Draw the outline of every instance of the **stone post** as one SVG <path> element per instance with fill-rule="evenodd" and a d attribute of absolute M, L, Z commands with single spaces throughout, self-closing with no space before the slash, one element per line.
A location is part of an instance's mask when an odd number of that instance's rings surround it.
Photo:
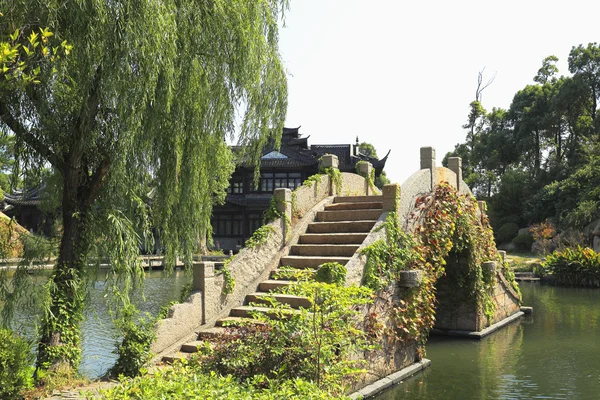
<path fill-rule="evenodd" d="M 431 190 L 435 186 L 436 180 L 436 176 L 435 172 L 436 166 L 436 153 L 435 148 L 431 147 L 420 147 L 420 169 L 429 169 L 431 177 Z"/>
<path fill-rule="evenodd" d="M 506 251 L 502 250 L 499 250 L 498 252 L 501 258 L 501 261 L 503 265 L 506 261 Z"/>
<path fill-rule="evenodd" d="M 459 157 L 449 157 L 448 160 L 448 168 L 453 171 L 456 175 L 456 187 L 457 191 L 460 191 L 461 187 L 462 175 L 462 159 Z"/>
<path fill-rule="evenodd" d="M 274 197 L 277 211 L 283 215 L 286 221 L 284 221 L 283 234 L 284 242 L 287 235 L 288 224 L 291 222 L 292 214 L 292 199 L 291 190 L 287 188 L 277 188 L 274 192 Z"/>
<path fill-rule="evenodd" d="M 477 202 L 478 204 L 480 220 L 483 221 L 483 216 L 487 214 L 486 213 L 487 206 L 485 201 L 479 201 Z"/>
<path fill-rule="evenodd" d="M 319 165 L 319 169 L 322 170 L 326 168 L 330 168 L 339 169 L 339 160 L 337 156 L 332 154 L 325 154 L 320 158 Z M 337 195 L 337 190 L 334 183 L 329 176 L 329 188 L 330 195 Z"/>
<path fill-rule="evenodd" d="M 372 189 L 367 181 L 368 177 L 371 176 L 371 175 L 373 168 L 372 164 L 369 162 L 361 162 L 357 164 L 359 169 L 358 170 L 359 175 L 363 176 L 365 179 L 365 191 L 366 195 L 368 195 L 373 194 Z"/>
<path fill-rule="evenodd" d="M 397 184 L 385 184 L 382 191 L 383 199 L 382 205 L 383 207 L 383 211 L 396 211 L 396 202 L 399 201 L 401 193 L 401 187 Z"/>
<path fill-rule="evenodd" d="M 494 276 L 496 272 L 496 261 L 488 261 L 483 263 L 482 268 L 488 275 L 489 276 Z"/>
<path fill-rule="evenodd" d="M 208 307 L 219 299 L 213 299 L 207 288 L 214 285 L 215 271 L 215 262 L 195 262 L 193 265 L 193 290 L 202 292 L 202 324 L 205 324 L 207 318 L 206 313 L 207 307 Z"/>
<path fill-rule="evenodd" d="M 328 168 L 333 168 L 338 169 L 339 167 L 339 161 L 337 156 L 332 154 L 326 154 L 321 157 L 319 164 L 319 168 L 321 169 Z"/>

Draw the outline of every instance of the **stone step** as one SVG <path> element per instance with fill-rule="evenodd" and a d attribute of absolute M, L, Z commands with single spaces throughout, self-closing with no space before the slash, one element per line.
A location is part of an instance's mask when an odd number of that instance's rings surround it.
<path fill-rule="evenodd" d="M 269 307 L 253 306 L 239 306 L 231 309 L 230 315 L 231 317 L 248 318 L 252 318 L 254 314 L 258 313 L 266 315 L 269 318 L 278 318 L 279 316 L 278 312 L 273 308 Z M 280 311 L 285 315 L 289 315 L 299 311 L 291 309 L 285 309 Z"/>
<path fill-rule="evenodd" d="M 536 277 L 534 273 L 532 272 L 514 272 L 515 277 L 519 277 L 530 278 Z"/>
<path fill-rule="evenodd" d="M 309 224 L 307 230 L 308 233 L 360 233 L 368 233 L 370 231 L 377 221 L 375 220 L 371 220 L 369 221 L 353 221 L 331 222 L 314 222 Z"/>
<path fill-rule="evenodd" d="M 296 268 L 316 268 L 324 263 L 331 262 L 337 262 L 344 265 L 349 261 L 351 257 L 331 256 L 295 256 L 286 256 L 281 258 L 280 263 L 283 266 L 288 266 Z"/>
<path fill-rule="evenodd" d="M 189 360 L 192 356 L 192 353 L 178 352 L 176 353 L 171 355 L 163 356 L 161 361 L 167 364 L 172 364 L 177 361 Z"/>
<path fill-rule="evenodd" d="M 290 255 L 307 256 L 337 256 L 352 257 L 359 247 L 359 244 L 301 244 L 299 245 L 293 245 L 290 250 Z"/>
<path fill-rule="evenodd" d="M 293 273 L 288 270 L 279 268 L 271 271 L 270 278 L 272 280 L 282 280 L 295 281 L 299 280 L 298 277 L 294 276 Z M 304 277 L 306 273 L 306 275 L 311 274 L 310 279 L 314 278 L 314 274 L 316 274 L 316 270 L 308 268 L 303 268 L 301 269 L 296 269 L 299 273 L 299 277 Z M 278 278 L 279 275 L 282 278 Z M 303 279 L 305 278 L 300 278 Z"/>
<path fill-rule="evenodd" d="M 283 287 L 291 285 L 294 281 L 286 280 L 267 280 L 260 283 L 258 289 L 262 292 L 269 292 L 280 288 Z"/>
<path fill-rule="evenodd" d="M 360 244 L 364 241 L 368 234 L 366 233 L 330 233 L 328 234 L 304 234 L 300 236 L 298 243 L 301 244 Z"/>
<path fill-rule="evenodd" d="M 225 328 L 219 327 L 213 327 L 215 328 L 211 328 L 203 330 L 199 332 L 198 333 L 197 339 L 200 340 L 210 340 L 222 335 L 227 334 L 227 332 Z"/>
<path fill-rule="evenodd" d="M 325 210 L 347 210 L 370 209 L 382 209 L 382 202 L 344 202 L 340 203 L 335 203 L 325 206 Z"/>
<path fill-rule="evenodd" d="M 269 301 L 264 299 L 264 297 L 272 297 L 278 302 L 282 304 L 287 304 L 293 308 L 308 308 L 312 306 L 308 298 L 299 296 L 284 294 L 275 294 L 260 292 L 256 292 L 250 294 L 246 296 L 246 302 L 249 303 L 270 304 Z"/>
<path fill-rule="evenodd" d="M 320 222 L 347 221 L 353 221 L 376 220 L 380 217 L 382 213 L 382 209 L 365 209 L 363 210 L 351 210 L 329 211 L 321 211 L 317 212 L 316 220 Z"/>
<path fill-rule="evenodd" d="M 245 324 L 264 324 L 264 322 L 251 318 L 243 318 L 231 316 L 227 317 L 221 318 L 215 322 L 215 326 L 218 327 L 235 326 L 239 326 Z"/>
<path fill-rule="evenodd" d="M 349 202 L 353 203 L 364 202 L 382 202 L 383 200 L 383 196 L 381 195 L 375 195 L 371 196 L 338 196 L 334 197 L 333 203 L 338 203 Z"/>
<path fill-rule="evenodd" d="M 201 340 L 197 340 L 187 343 L 183 344 L 180 349 L 180 352 L 185 353 L 195 353 L 197 352 L 199 347 L 205 346 L 205 342 Z"/>

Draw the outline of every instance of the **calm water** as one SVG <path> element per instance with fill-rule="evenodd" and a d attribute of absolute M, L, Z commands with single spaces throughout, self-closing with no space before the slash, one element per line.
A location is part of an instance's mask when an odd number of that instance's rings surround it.
<path fill-rule="evenodd" d="M 82 362 L 80 366 L 80 372 L 92 379 L 101 376 L 115 363 L 116 357 L 114 353 L 116 338 L 116 331 L 110 317 L 104 295 L 105 284 L 101 276 L 90 290 L 90 306 L 87 310 L 82 328 Z M 140 292 L 134 295 L 133 301 L 141 311 L 156 315 L 162 306 L 179 299 L 181 289 L 186 283 L 191 281 L 191 277 L 187 276 L 183 271 L 178 270 L 168 277 L 161 271 L 147 272 L 144 287 L 145 300 Z M 19 330 L 27 329 L 27 336 L 33 337 L 33 327 L 32 320 L 25 311 L 18 316 L 17 320 L 22 323 L 27 322 L 26 326 Z"/>
<path fill-rule="evenodd" d="M 404 382 L 376 398 L 377 400 L 436 399 L 600 399 L 600 290 L 563 288 L 527 283 L 522 283 L 523 305 L 534 306 L 533 316 L 528 317 L 497 332 L 480 341 L 473 341 L 461 339 L 431 338 L 427 346 L 427 357 L 433 361 L 431 367 L 423 373 Z"/>

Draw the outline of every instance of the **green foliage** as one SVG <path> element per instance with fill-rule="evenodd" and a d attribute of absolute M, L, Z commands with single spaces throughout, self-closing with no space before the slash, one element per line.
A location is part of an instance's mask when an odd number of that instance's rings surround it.
<path fill-rule="evenodd" d="M 269 239 L 275 232 L 275 228 L 271 226 L 267 225 L 263 225 L 255 231 L 251 237 L 245 242 L 245 247 L 250 248 L 254 248 L 261 245 L 266 243 Z"/>
<path fill-rule="evenodd" d="M 519 228 L 518 224 L 512 222 L 504 224 L 500 227 L 496 233 L 496 241 L 499 243 L 507 243 L 511 242 L 513 238 L 517 236 Z"/>
<path fill-rule="evenodd" d="M 139 400 L 152 399 L 165 399 L 169 398 L 246 400 L 250 399 L 267 400 L 284 399 L 307 400 L 348 399 L 342 395 L 335 395 L 325 390 L 318 388 L 316 384 L 302 379 L 284 380 L 273 379 L 271 380 L 261 377 L 249 381 L 241 382 L 231 375 L 222 376 L 214 372 L 203 373 L 194 364 L 177 363 L 170 369 L 157 371 L 152 375 L 147 375 L 123 382 L 114 388 L 102 392 L 102 398 L 108 400 L 116 400 L 135 399 Z"/>
<path fill-rule="evenodd" d="M 275 275 L 275 279 L 289 280 L 300 281 L 304 281 L 311 280 L 315 278 L 315 274 L 313 270 L 307 269 L 300 269 L 287 266 L 283 266 L 279 268 L 279 271 Z"/>
<path fill-rule="evenodd" d="M 222 275 L 223 274 L 225 281 L 225 286 L 223 290 L 223 294 L 227 295 L 233 293 L 233 291 L 235 287 L 235 282 L 234 278 L 233 278 L 230 270 L 228 269 L 226 263 L 221 270 Z"/>
<path fill-rule="evenodd" d="M 291 222 L 289 216 L 284 212 L 278 210 L 279 204 L 277 203 L 284 203 L 284 201 L 279 201 L 275 199 L 275 196 L 273 196 L 270 201 L 270 206 L 265 212 L 263 220 L 264 224 L 274 221 L 281 218 L 284 222 L 286 229 L 286 233 L 289 229 Z M 292 210 L 294 204 L 293 199 L 294 201 L 294 196 L 292 196 Z"/>
<path fill-rule="evenodd" d="M 348 358 L 353 351 L 365 349 L 369 347 L 365 333 L 356 327 L 359 314 L 354 307 L 371 302 L 371 293 L 367 288 L 350 287 L 314 282 L 301 282 L 284 289 L 286 293 L 309 297 L 312 305 L 310 309 L 302 309 L 298 312 L 292 311 L 288 306 L 277 303 L 272 297 L 262 299 L 270 302 L 274 314 L 283 318 L 272 319 L 259 315 L 254 316 L 262 323 L 227 328 L 229 332 L 202 350 L 199 365 L 205 372 L 216 371 L 223 375 L 232 375 L 242 381 L 254 381 L 265 387 L 273 379 L 285 381 L 300 379 L 314 382 L 317 387 L 334 395 L 343 393 L 347 380 L 360 371 L 361 361 Z"/>
<path fill-rule="evenodd" d="M 21 29 L 17 29 L 8 35 L 0 34 L 0 89 L 6 89 L 12 87 L 24 88 L 30 84 L 38 84 L 42 66 L 49 65 L 58 60 L 64 55 L 68 55 L 73 47 L 65 41 L 53 39 L 54 33 L 47 28 L 32 29 L 29 25 Z M 0 12 L 0 22 L 2 22 L 3 14 Z"/>
<path fill-rule="evenodd" d="M 336 193 L 341 193 L 342 187 L 342 178 L 341 173 L 338 168 L 334 168 L 328 167 L 330 168 L 324 168 L 321 172 L 324 174 L 328 175 L 330 177 L 331 185 L 336 188 Z"/>
<path fill-rule="evenodd" d="M 423 257 L 416 262 L 417 268 L 424 270 L 433 284 L 445 271 L 446 262 L 451 251 L 455 257 L 466 258 L 466 268 L 452 272 L 451 279 L 460 289 L 455 292 L 466 300 L 478 305 L 489 320 L 495 311 L 495 303 L 493 297 L 495 279 L 485 279 L 482 264 L 486 261 L 500 261 L 493 238 L 493 233 L 486 215 L 479 215 L 478 205 L 474 198 L 460 194 L 448 184 L 444 183 L 437 186 L 432 194 L 417 199 L 414 219 L 419 222 L 415 233 L 417 244 L 416 251 Z M 424 326 L 431 327 L 433 323 L 433 310 L 427 310 Z M 430 294 L 423 294 L 428 297 L 435 296 L 433 288 L 429 288 Z"/>
<path fill-rule="evenodd" d="M 471 105 L 465 143 L 456 146 L 453 155 L 463 158 L 463 176 L 477 198 L 487 199 L 490 204 L 492 223 L 497 232 L 509 219 L 521 226 L 542 222 L 548 218 L 554 219 L 559 227 L 581 230 L 589 223 L 599 218 L 600 190 L 599 131 L 598 102 L 600 95 L 600 47 L 597 42 L 572 47 L 568 59 L 570 76 L 558 76 L 558 58 L 551 56 L 545 58 L 534 79 L 535 83 L 526 86 L 515 94 L 508 111 L 496 108 L 487 112 L 478 98 Z"/>
<path fill-rule="evenodd" d="M 533 237 L 530 234 L 526 233 L 521 233 L 516 236 L 510 243 L 514 244 L 516 250 L 519 251 L 524 252 L 530 252 L 534 241 Z"/>
<path fill-rule="evenodd" d="M 213 204 L 223 201 L 233 166 L 231 151 L 224 138 L 233 138 L 240 110 L 243 114 L 237 139 L 249 163 L 259 164 L 260 150 L 271 140 L 278 145 L 288 102 L 286 78 L 278 49 L 278 23 L 288 1 L 219 3 L 190 1 L 134 2 L 93 2 L 79 8 L 79 4 L 48 2 L 29 3 L 16 0 L 8 0 L 2 4 L 9 11 L 0 20 L 0 43 L 25 46 L 33 34 L 39 35 L 39 52 L 53 51 L 55 45 L 44 43 L 44 36 L 70 56 L 27 65 L 35 70 L 37 83 L 24 87 L 14 80 L 0 87 L 0 131 L 15 137 L 14 156 L 16 169 L 23 172 L 49 167 L 58 175 L 57 185 L 63 234 L 46 313 L 41 325 L 41 360 L 53 364 L 69 360 L 75 367 L 77 358 L 69 358 L 73 346 L 79 346 L 78 331 L 73 325 L 81 322 L 79 298 L 85 294 L 73 291 L 86 280 L 87 256 L 111 257 L 110 298 L 116 293 L 119 281 L 124 300 L 142 275 L 135 260 L 142 243 L 151 241 L 150 224 L 164 243 L 167 268 L 171 268 L 178 256 L 190 267 L 197 238 L 209 229 Z M 19 47 L 17 57 L 28 51 Z M 23 28 L 14 39 L 16 26 Z"/>
<path fill-rule="evenodd" d="M 356 168 L 356 173 L 359 175 L 363 176 L 366 180 L 370 188 L 373 189 L 376 187 L 375 184 L 375 170 L 376 169 L 372 168 L 369 174 L 364 173 L 364 174 L 360 172 L 360 169 L 361 165 L 366 164 L 366 161 L 358 161 L 355 168 Z"/>
<path fill-rule="evenodd" d="M 139 313 L 131 303 L 123 310 L 119 318 L 115 320 L 115 325 L 122 337 L 116 348 L 115 353 L 119 356 L 116 362 L 109 372 L 109 374 L 115 377 L 121 375 L 132 377 L 140 374 L 144 366 L 151 358 L 150 347 L 156 336 L 154 329 L 155 319 L 148 314 L 144 317 L 139 318 Z"/>
<path fill-rule="evenodd" d="M 386 220 L 380 229 L 385 229 L 386 237 L 371 244 L 361 250 L 361 254 L 367 258 L 363 276 L 363 284 L 368 287 L 374 290 L 379 290 L 387 286 L 391 283 L 398 279 L 400 271 L 409 269 L 413 261 L 419 256 L 414 251 L 414 242 L 410 236 L 406 234 L 400 229 L 399 224 L 398 217 L 396 212 L 390 212 L 387 217 Z"/>
<path fill-rule="evenodd" d="M 303 182 L 303 186 L 306 186 L 311 187 L 315 184 L 317 184 L 321 181 L 321 177 L 324 175 L 319 173 L 309 177 Z"/>
<path fill-rule="evenodd" d="M 53 274 L 44 287 L 43 314 L 43 323 L 41 327 L 41 339 L 38 348 L 37 365 L 42 369 L 53 369 L 57 366 L 62 365 L 78 366 L 81 359 L 81 329 L 80 325 L 82 321 L 87 283 L 75 268 L 61 268 L 53 270 Z M 59 341 L 60 346 L 53 345 L 54 341 Z"/>
<path fill-rule="evenodd" d="M 576 248 L 566 248 L 562 250 L 558 250 L 546 256 L 545 260 L 541 264 L 546 270 L 551 272 L 555 282 L 562 285 L 575 286 L 579 286 L 600 287 L 600 253 L 597 253 L 592 249 L 579 246 Z"/>
<path fill-rule="evenodd" d="M 181 288 L 179 296 L 179 303 L 183 303 L 189 298 L 193 291 L 193 282 L 189 282 L 185 284 L 181 287 Z"/>
<path fill-rule="evenodd" d="M 33 385 L 34 359 L 30 344 L 24 339 L 9 330 L 0 328 L 0 398 L 5 399 L 20 399 L 23 391 L 29 388 Z"/>
<path fill-rule="evenodd" d="M 335 284 L 342 285 L 346 282 L 347 269 L 345 266 L 337 262 L 328 262 L 323 264 L 319 267 L 315 276 L 315 281 L 331 284 Z"/>

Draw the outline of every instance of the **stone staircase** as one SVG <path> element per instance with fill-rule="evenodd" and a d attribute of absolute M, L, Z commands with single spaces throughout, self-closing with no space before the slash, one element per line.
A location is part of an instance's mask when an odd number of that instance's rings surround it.
<path fill-rule="evenodd" d="M 292 311 L 310 307 L 310 301 L 305 297 L 276 293 L 281 288 L 292 284 L 295 270 L 303 271 L 303 275 L 314 275 L 320 265 L 329 262 L 337 262 L 344 265 L 351 259 L 365 239 L 383 212 L 382 205 L 382 196 L 339 196 L 334 198 L 333 203 L 324 207 L 324 211 L 318 211 L 314 222 L 308 225 L 306 233 L 300 236 L 297 244 L 292 245 L 288 255 L 280 258 L 280 267 L 272 271 L 269 279 L 260 283 L 256 292 L 247 294 L 243 305 L 232 308 L 228 317 L 217 320 L 215 327 L 199 332 L 197 340 L 183 345 L 177 354 L 162 358 L 166 362 L 171 362 L 176 359 L 189 358 L 204 341 L 226 333 L 225 325 L 234 325 L 242 321 L 252 321 L 252 314 L 263 313 L 270 317 L 275 316 L 264 297 L 268 296 L 283 304 L 288 304 Z"/>

